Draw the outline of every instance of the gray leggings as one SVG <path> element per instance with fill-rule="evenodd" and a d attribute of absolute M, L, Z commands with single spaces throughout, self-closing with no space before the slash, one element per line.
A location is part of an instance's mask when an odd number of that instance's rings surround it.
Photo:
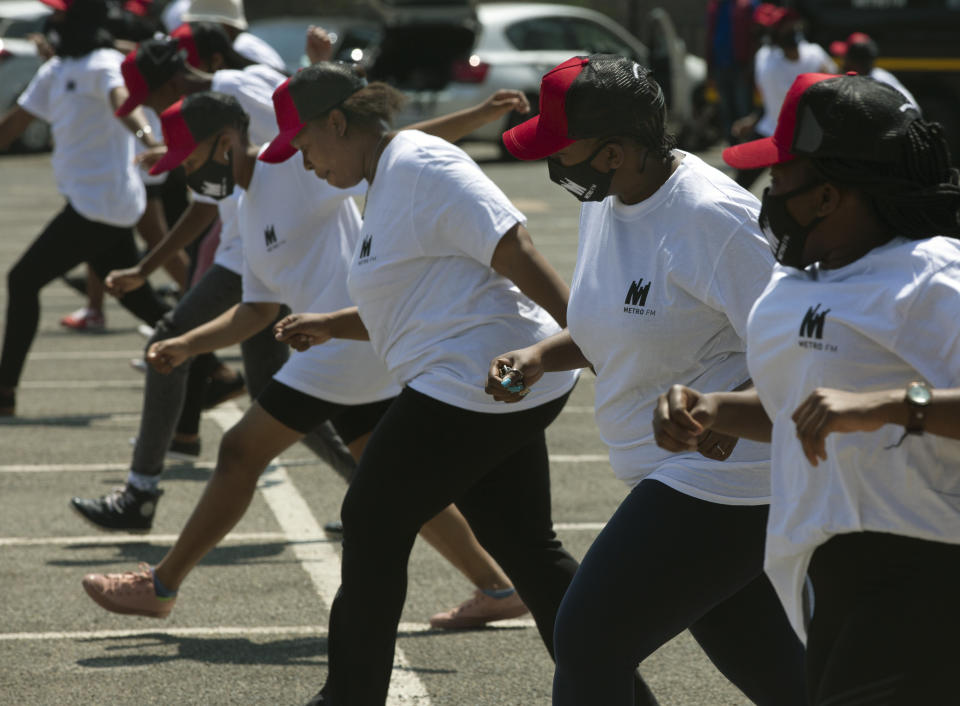
<path fill-rule="evenodd" d="M 160 374 L 148 366 L 147 371 L 140 428 L 133 454 L 131 470 L 146 475 L 158 475 L 162 472 L 165 453 L 170 444 L 184 403 L 190 361 L 186 361 L 168 374 Z M 166 314 L 158 323 L 147 347 L 157 341 L 180 335 L 215 318 L 241 301 L 242 289 L 241 276 L 219 265 L 213 265 L 193 287 L 189 289 L 173 311 Z M 288 348 L 274 340 L 270 326 L 242 343 L 241 348 L 248 389 L 253 399 L 260 393 L 288 357 Z"/>

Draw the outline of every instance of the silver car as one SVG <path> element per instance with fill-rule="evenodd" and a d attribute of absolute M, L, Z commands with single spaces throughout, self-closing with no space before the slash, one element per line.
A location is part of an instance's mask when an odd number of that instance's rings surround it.
<path fill-rule="evenodd" d="M 50 7 L 36 0 L 1 0 L 0 5 L 0 114 L 16 105 L 17 99 L 43 62 L 34 43 L 26 38 L 29 34 L 41 32 L 46 18 L 51 12 Z M 48 124 L 40 120 L 34 120 L 13 146 L 26 151 L 41 151 L 51 148 L 51 132 Z"/>
<path fill-rule="evenodd" d="M 393 2 L 381 10 L 381 20 L 332 18 L 330 24 L 336 32 L 335 58 L 362 64 L 372 79 L 384 80 L 403 90 L 410 100 L 398 122 L 405 124 L 456 111 L 479 103 L 500 87 L 524 91 L 536 111 L 540 79 L 548 69 L 577 54 L 612 53 L 627 56 L 653 68 L 667 95 L 673 129 L 680 131 L 693 122 L 693 93 L 707 78 L 703 59 L 687 54 L 666 13 L 658 10 L 648 18 L 649 47 L 604 14 L 579 7 L 535 3 L 445 4 L 441 7 L 407 2 Z M 288 67 L 293 72 L 302 65 L 303 33 L 308 23 L 326 26 L 323 18 L 287 18 L 251 23 L 250 31 L 279 46 L 290 47 Z M 488 125 L 474 133 L 470 139 L 499 143 L 502 132 L 529 116 L 510 114 L 500 123 Z"/>

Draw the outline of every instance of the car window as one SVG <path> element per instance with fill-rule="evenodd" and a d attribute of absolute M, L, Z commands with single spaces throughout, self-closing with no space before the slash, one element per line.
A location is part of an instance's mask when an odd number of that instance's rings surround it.
<path fill-rule="evenodd" d="M 578 48 L 571 45 L 571 39 L 568 34 L 564 21 L 560 18 L 543 17 L 517 22 L 506 29 L 505 34 L 514 47 L 522 51 L 547 50 L 568 50 Z"/>
<path fill-rule="evenodd" d="M 601 25 L 590 20 L 578 18 L 569 18 L 566 22 L 573 44 L 569 49 L 584 50 L 591 54 L 599 53 L 616 54 L 637 60 L 636 52 L 630 45 Z"/>
<path fill-rule="evenodd" d="M 5 19 L 0 19 L 0 36 L 10 37 L 12 38 L 25 37 L 29 34 L 42 32 L 44 24 L 45 16 L 41 16 L 22 19 L 13 18 Z"/>

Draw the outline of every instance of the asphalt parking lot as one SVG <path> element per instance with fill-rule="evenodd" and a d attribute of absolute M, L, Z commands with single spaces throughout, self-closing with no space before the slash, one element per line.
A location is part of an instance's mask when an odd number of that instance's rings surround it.
<path fill-rule="evenodd" d="M 71 495 L 98 496 L 124 481 L 140 413 L 144 378 L 127 361 L 141 354 L 144 343 L 135 320 L 111 300 L 106 306 L 107 332 L 81 335 L 58 326 L 59 318 L 81 305 L 80 297 L 57 280 L 42 292 L 42 321 L 18 395 L 18 417 L 0 420 L 0 589 L 0 704 L 302 704 L 322 685 L 326 671 L 326 629 L 329 606 L 339 581 L 339 543 L 322 532 L 323 523 L 337 516 L 345 483 L 301 444 L 287 451 L 266 473 L 246 517 L 183 585 L 175 611 L 164 621 L 116 615 L 101 610 L 84 594 L 79 581 L 86 572 L 134 570 L 139 561 L 156 562 L 176 537 L 210 473 L 220 436 L 240 415 L 247 400 L 221 405 L 205 415 L 202 426 L 203 452 L 199 463 L 169 466 L 163 481 L 164 494 L 152 532 L 148 535 L 100 534 L 69 511 Z M 410 562 L 408 598 L 403 615 L 389 703 L 444 706 L 549 705 L 553 667 L 530 619 L 519 619 L 485 630 L 446 633 L 429 629 L 428 616 L 466 599 L 472 586 L 426 544 L 418 542 Z M 548 431 L 552 465 L 554 518 L 561 540 L 580 558 L 626 491 L 610 470 L 592 418 L 593 378 L 586 373 L 560 417 Z M 571 276 L 576 253 L 577 202 L 547 179 L 544 165 L 484 161 L 485 170 L 527 215 L 535 242 L 566 279 Z M 5 273 L 60 205 L 47 155 L 0 157 L 0 265 Z M 664 706 L 732 706 L 749 703 L 709 663 L 686 632 L 651 657 L 641 669 Z M 237 350 L 227 350 L 226 360 L 239 366 Z M 6 289 L 0 290 L 0 312 L 6 309 Z"/>

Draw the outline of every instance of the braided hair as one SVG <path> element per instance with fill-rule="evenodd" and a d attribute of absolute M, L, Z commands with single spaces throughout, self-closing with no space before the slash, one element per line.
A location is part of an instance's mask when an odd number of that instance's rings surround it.
<path fill-rule="evenodd" d="M 960 237 L 960 172 L 951 166 L 949 150 L 942 125 L 917 119 L 907 129 L 902 142 L 899 162 L 893 164 L 815 157 L 811 161 L 815 170 L 827 181 L 856 189 L 862 194 L 880 220 L 892 234 L 914 239 L 926 238 L 936 234 Z"/>

